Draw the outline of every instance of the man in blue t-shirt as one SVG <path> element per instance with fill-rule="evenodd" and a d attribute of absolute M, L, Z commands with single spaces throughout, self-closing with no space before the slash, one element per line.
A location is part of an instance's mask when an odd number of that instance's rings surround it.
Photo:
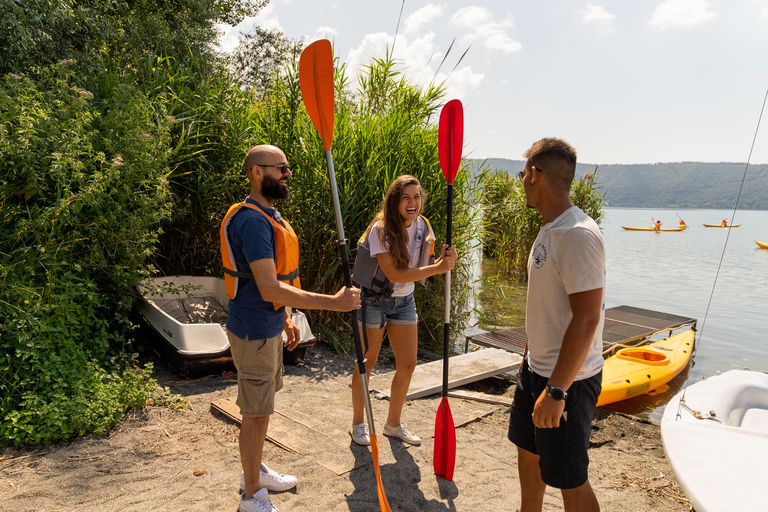
<path fill-rule="evenodd" d="M 277 511 L 268 496 L 268 490 L 287 490 L 296 485 L 296 478 L 273 471 L 262 464 L 262 454 L 270 416 L 274 411 L 274 395 L 282 386 L 282 348 L 294 349 L 300 340 L 300 334 L 286 307 L 340 311 L 360 309 L 359 289 L 342 287 L 334 296 L 307 292 L 278 279 L 278 260 L 287 256 L 282 253 L 275 230 L 290 229 L 272 205 L 279 199 L 288 199 L 290 195 L 288 184 L 292 174 L 284 152 L 275 146 L 261 145 L 250 149 L 245 157 L 244 168 L 252 189 L 245 202 L 255 205 L 261 212 L 244 206 L 236 212 L 225 229 L 236 272 L 252 272 L 252 278 L 239 277 L 235 298 L 230 300 L 227 327 L 233 360 L 238 371 L 238 405 L 241 411 L 242 421 L 239 439 L 244 491 L 239 508 L 241 512 Z M 288 339 L 283 342 L 283 331 Z"/>

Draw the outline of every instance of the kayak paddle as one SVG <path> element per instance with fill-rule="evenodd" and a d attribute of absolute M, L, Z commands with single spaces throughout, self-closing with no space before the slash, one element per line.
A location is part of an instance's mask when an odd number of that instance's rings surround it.
<path fill-rule="evenodd" d="M 300 87 L 306 110 L 323 141 L 331 189 L 338 240 L 346 287 L 353 287 L 345 236 L 331 151 L 334 125 L 334 69 L 331 43 L 325 38 L 310 44 L 300 55 L 299 71 Z M 369 426 L 372 453 L 377 485 L 379 504 L 382 512 L 391 512 L 383 486 L 378 459 L 378 446 L 369 393 L 363 348 L 361 342 L 356 310 L 351 312 L 351 320 L 357 359 L 360 375 L 366 415 Z"/>
<path fill-rule="evenodd" d="M 435 474 L 447 480 L 452 480 L 455 466 L 456 436 L 454 423 L 447 397 L 448 387 L 450 323 L 450 303 L 451 271 L 446 272 L 445 299 L 444 348 L 442 398 L 436 417 L 433 460 Z M 463 140 L 463 110 L 460 100 L 451 100 L 442 109 L 439 121 L 438 140 L 440 164 L 447 182 L 447 226 L 446 243 L 450 248 L 452 234 L 453 184 L 461 159 Z"/>

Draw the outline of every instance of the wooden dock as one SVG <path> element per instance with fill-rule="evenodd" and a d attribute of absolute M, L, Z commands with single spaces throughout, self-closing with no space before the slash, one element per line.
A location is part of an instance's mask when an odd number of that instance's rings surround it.
<path fill-rule="evenodd" d="M 472 352 L 450 357 L 449 362 L 449 389 L 454 388 L 489 377 L 518 369 L 523 357 L 498 348 L 485 348 Z M 437 360 L 432 362 L 419 365 L 415 368 L 406 399 L 410 400 L 435 394 L 441 392 L 442 388 L 443 360 Z M 383 374 L 373 375 L 369 382 L 369 389 L 389 397 L 394 372 L 388 372 Z"/>
<path fill-rule="evenodd" d="M 603 341 L 603 353 L 607 352 L 617 345 L 621 344 L 625 345 L 640 344 L 656 335 L 669 331 L 667 335 L 672 335 L 673 331 L 684 326 L 696 325 L 698 319 L 624 305 L 605 309 L 605 319 L 602 337 Z M 465 348 L 466 353 L 470 342 L 480 346 L 497 348 L 523 355 L 527 339 L 525 328 L 521 326 L 497 331 L 477 334 L 466 337 Z"/>

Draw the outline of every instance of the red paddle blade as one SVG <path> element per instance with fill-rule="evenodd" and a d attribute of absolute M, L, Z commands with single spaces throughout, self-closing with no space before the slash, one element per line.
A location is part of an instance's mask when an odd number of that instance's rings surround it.
<path fill-rule="evenodd" d="M 440 115 L 438 134 L 439 156 L 440 164 L 448 184 L 452 185 L 458 170 L 461 160 L 463 141 L 463 132 L 464 124 L 462 103 L 456 99 L 448 102 L 443 108 Z"/>
<path fill-rule="evenodd" d="M 324 151 L 330 151 L 332 142 L 334 126 L 334 76 L 333 59 L 331 43 L 326 38 L 310 44 L 302 53 L 300 57 L 299 69 L 300 87 L 306 109 L 312 121 L 323 141 Z"/>
<path fill-rule="evenodd" d="M 452 481 L 454 472 L 456 449 L 456 436 L 454 423 L 447 397 L 443 397 L 437 412 L 434 443 L 434 471 L 436 475 L 447 480 Z"/>
<path fill-rule="evenodd" d="M 380 508 L 382 512 L 391 512 L 391 510 L 383 486 L 379 464 L 378 449 L 378 444 L 376 434 L 370 434 L 369 436 L 371 443 L 373 463 L 377 482 L 378 497 Z"/>

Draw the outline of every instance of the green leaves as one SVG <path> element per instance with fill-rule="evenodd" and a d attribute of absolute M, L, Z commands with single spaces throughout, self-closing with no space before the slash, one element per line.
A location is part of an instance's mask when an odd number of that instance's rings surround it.
<path fill-rule="evenodd" d="M 106 432 L 136 400 L 124 398 L 142 392 L 141 378 L 120 381 L 131 360 L 121 353 L 129 325 L 126 295 L 141 277 L 149 273 L 147 257 L 156 242 L 160 221 L 169 216 L 169 194 L 164 176 L 169 153 L 167 122 L 157 116 L 158 109 L 141 93 L 127 86 L 112 88 L 111 96 L 98 102 L 61 66 L 41 69 L 33 78 L 6 75 L 0 79 L 0 268 L 4 286 L 0 288 L 0 353 L 7 355 L 0 364 L 0 442 L 22 444 L 50 442 L 92 432 Z"/>
<path fill-rule="evenodd" d="M 527 280 L 527 260 L 533 243 L 539 231 L 542 220 L 537 210 L 528 207 L 522 182 L 503 171 L 492 169 L 484 169 L 488 176 L 482 201 L 484 215 L 483 250 L 485 255 L 498 261 L 507 274 L 523 282 Z M 599 224 L 603 215 L 604 200 L 593 172 L 589 171 L 583 177 L 574 179 L 571 188 L 571 199 L 574 205 L 579 207 Z"/>

